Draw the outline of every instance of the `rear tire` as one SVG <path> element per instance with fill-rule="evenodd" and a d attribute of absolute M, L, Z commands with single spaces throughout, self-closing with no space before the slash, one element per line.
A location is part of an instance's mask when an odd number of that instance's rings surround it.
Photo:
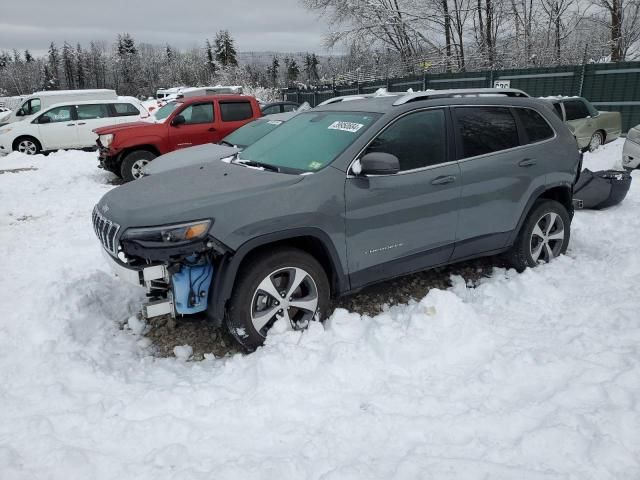
<path fill-rule="evenodd" d="M 144 167 L 155 158 L 158 156 L 153 153 L 145 150 L 137 150 L 127 154 L 124 158 L 121 165 L 120 172 L 122 179 L 126 182 L 132 181 L 142 177 L 143 176 L 142 172 Z"/>
<path fill-rule="evenodd" d="M 587 148 L 588 152 L 593 152 L 599 148 L 600 146 L 604 144 L 605 137 L 602 131 L 598 131 L 594 132 L 590 140 L 590 142 Z"/>
<path fill-rule="evenodd" d="M 557 201 L 545 199 L 541 199 L 534 204 L 523 225 L 513 246 L 506 254 L 506 259 L 519 273 L 529 267 L 534 267 L 541 263 L 547 263 L 566 252 L 570 237 L 570 227 L 571 219 L 565 207 Z"/>
<path fill-rule="evenodd" d="M 311 321 L 324 319 L 327 315 L 330 303 L 330 286 L 324 269 L 315 258 L 303 251 L 292 248 L 283 248 L 257 255 L 244 265 L 239 272 L 226 316 L 228 330 L 238 343 L 248 351 L 252 351 L 262 345 L 269 330 L 278 319 L 288 319 L 292 329 L 299 330 L 306 329 Z"/>
<path fill-rule="evenodd" d="M 39 141 L 33 137 L 27 136 L 16 138 L 13 144 L 13 150 L 18 151 L 27 155 L 35 155 L 42 152 L 42 147 Z"/>

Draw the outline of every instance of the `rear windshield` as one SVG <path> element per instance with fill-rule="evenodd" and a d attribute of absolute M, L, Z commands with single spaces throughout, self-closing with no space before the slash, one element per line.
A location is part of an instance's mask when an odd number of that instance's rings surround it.
<path fill-rule="evenodd" d="M 259 119 L 251 122 L 236 130 L 232 133 L 224 138 L 222 142 L 231 144 L 243 149 L 254 143 L 259 139 L 279 126 L 284 122 L 280 120 L 273 120 Z"/>
<path fill-rule="evenodd" d="M 170 102 L 159 109 L 155 114 L 155 118 L 160 121 L 163 121 L 180 106 L 183 104 L 176 102 Z"/>
<path fill-rule="evenodd" d="M 313 172 L 321 169 L 329 164 L 361 135 L 381 115 L 373 113 L 349 112 L 310 112 L 298 115 L 245 149 L 240 156 L 242 159 L 308 172 Z"/>

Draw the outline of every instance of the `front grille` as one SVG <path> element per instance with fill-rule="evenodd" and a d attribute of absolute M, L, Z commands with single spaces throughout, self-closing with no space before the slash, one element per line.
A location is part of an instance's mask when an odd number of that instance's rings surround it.
<path fill-rule="evenodd" d="M 121 226 L 105 218 L 99 211 L 97 204 L 93 211 L 92 220 L 94 230 L 96 234 L 105 248 L 114 255 L 117 255 L 116 236 Z"/>

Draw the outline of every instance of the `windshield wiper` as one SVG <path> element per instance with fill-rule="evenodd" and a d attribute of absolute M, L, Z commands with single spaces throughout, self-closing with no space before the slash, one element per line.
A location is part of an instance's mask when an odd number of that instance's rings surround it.
<path fill-rule="evenodd" d="M 252 167 L 263 168 L 263 169 L 275 172 L 280 172 L 279 168 L 273 165 L 250 160 L 236 158 L 236 162 L 244 165 Z"/>

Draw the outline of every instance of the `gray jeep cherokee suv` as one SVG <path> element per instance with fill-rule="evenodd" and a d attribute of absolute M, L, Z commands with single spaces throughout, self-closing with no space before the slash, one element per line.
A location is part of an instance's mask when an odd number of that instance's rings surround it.
<path fill-rule="evenodd" d="M 218 325 L 225 323 L 238 342 L 250 351 L 261 345 L 271 325 L 283 318 L 298 330 L 327 315 L 331 297 L 351 292 L 373 283 L 428 268 L 477 257 L 504 253 L 518 271 L 552 259 L 567 250 L 572 216 L 572 192 L 582 159 L 572 135 L 548 104 L 515 90 L 459 90 L 426 92 L 332 104 L 302 113 L 231 158 L 147 177 L 109 191 L 94 208 L 93 224 L 110 264 L 121 278 L 147 288 L 150 301 L 142 308 L 145 316 L 205 314 Z"/>

